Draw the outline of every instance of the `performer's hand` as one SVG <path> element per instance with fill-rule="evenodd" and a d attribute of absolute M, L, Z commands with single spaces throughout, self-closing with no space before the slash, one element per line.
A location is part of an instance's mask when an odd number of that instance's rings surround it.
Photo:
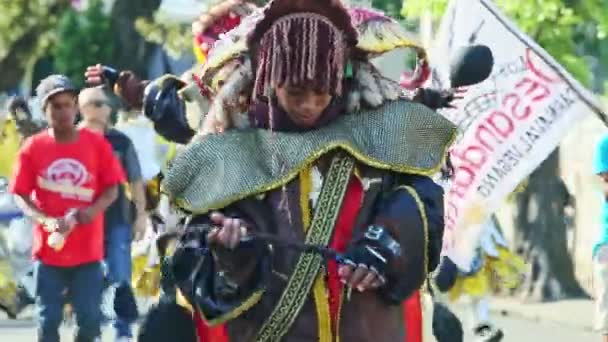
<path fill-rule="evenodd" d="M 242 239 L 247 236 L 247 230 L 242 219 L 229 218 L 220 213 L 215 212 L 211 214 L 211 219 L 216 226 L 218 227 L 206 235 L 208 243 L 222 246 L 229 249 L 233 249 L 237 247 Z"/>
<path fill-rule="evenodd" d="M 338 273 L 342 282 L 352 288 L 354 288 L 361 292 L 369 290 L 374 290 L 384 285 L 385 279 L 381 276 L 378 273 L 375 269 L 369 267 L 364 264 L 360 264 L 358 265 L 344 265 L 339 268 Z"/>
<path fill-rule="evenodd" d="M 87 67 L 85 74 L 84 73 L 85 79 L 87 84 L 91 86 L 97 86 L 103 84 L 104 80 L 103 73 L 103 67 L 101 64 L 97 64 L 92 66 Z"/>
<path fill-rule="evenodd" d="M 96 64 L 88 67 L 84 74 L 86 83 L 91 86 L 98 86 L 108 82 L 111 88 L 113 87 L 117 80 L 119 76 L 119 72 L 111 67 L 105 66 L 101 64 Z"/>
<path fill-rule="evenodd" d="M 447 102 L 446 108 L 455 109 L 457 109 L 462 99 L 464 99 L 465 95 L 468 90 L 469 89 L 465 87 L 461 87 L 453 90 L 451 99 Z"/>
<path fill-rule="evenodd" d="M 366 290 L 375 289 L 382 286 L 386 283 L 386 275 L 388 264 L 391 260 L 401 255 L 401 246 L 391 235 L 389 231 L 380 225 L 370 225 L 361 237 L 354 241 L 344 256 L 345 264 L 339 268 L 339 275 L 343 283 L 347 284 L 350 288 L 355 288 L 361 292 Z"/>

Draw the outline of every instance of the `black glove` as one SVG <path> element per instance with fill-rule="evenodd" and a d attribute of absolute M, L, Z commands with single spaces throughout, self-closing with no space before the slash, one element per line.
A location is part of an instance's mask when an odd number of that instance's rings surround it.
<path fill-rule="evenodd" d="M 450 91 L 439 91 L 434 89 L 428 88 L 421 88 L 418 92 L 414 98 L 414 100 L 419 102 L 423 104 L 431 109 L 435 110 L 443 108 L 452 108 L 451 103 L 454 99 L 454 94 Z"/>
<path fill-rule="evenodd" d="M 119 73 L 120 74 L 117 70 L 105 65 L 103 66 L 102 67 L 102 75 L 103 81 L 107 83 L 110 89 L 113 89 L 114 86 L 119 77 Z"/>
<path fill-rule="evenodd" d="M 363 236 L 354 243 L 347 251 L 345 255 L 346 264 L 357 266 L 363 265 L 376 273 L 384 279 L 387 266 L 391 260 L 401 255 L 401 248 L 399 243 L 395 241 L 386 229 L 380 226 L 373 225 L 368 227 Z"/>
<path fill-rule="evenodd" d="M 463 332 L 462 324 L 456 315 L 450 311 L 448 307 L 438 302 L 434 302 L 432 328 L 433 334 L 438 342 L 462 342 L 464 333 Z"/>
<path fill-rule="evenodd" d="M 456 281 L 457 277 L 459 273 L 457 266 L 445 255 L 442 259 L 438 269 L 437 275 L 435 277 L 435 283 L 439 291 L 444 293 L 450 290 L 454 285 Z"/>
<path fill-rule="evenodd" d="M 185 83 L 176 77 L 165 76 L 147 85 L 144 92 L 143 108 L 145 116 L 153 122 L 156 132 L 167 140 L 181 144 L 187 144 L 196 133 L 189 125 L 186 115 L 186 108 L 184 102 L 180 97 L 178 93 L 181 88 L 185 86 Z"/>

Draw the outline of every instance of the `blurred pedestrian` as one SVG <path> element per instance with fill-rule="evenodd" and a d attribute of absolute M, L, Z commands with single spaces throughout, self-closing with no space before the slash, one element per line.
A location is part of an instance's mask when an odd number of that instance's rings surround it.
<path fill-rule="evenodd" d="M 596 302 L 595 328 L 603 334 L 603 341 L 608 341 L 608 134 L 601 139 L 597 146 L 593 166 L 593 172 L 600 177 L 602 188 L 602 210 L 599 237 L 593 249 L 594 281 L 595 286 Z"/>
<path fill-rule="evenodd" d="M 58 330 L 63 318 L 63 307 L 67 298 L 71 302 L 77 317 L 76 342 L 92 342 L 99 338 L 101 321 L 100 303 L 103 285 L 103 272 L 101 262 L 103 258 L 103 213 L 116 198 L 118 193 L 117 185 L 125 178 L 109 143 L 101 136 L 87 129 L 77 129 L 75 122 L 78 109 L 77 102 L 77 89 L 68 78 L 62 75 L 52 75 L 41 81 L 36 91 L 46 115 L 50 128 L 28 138 L 20 150 L 10 191 L 18 196 L 18 203 L 26 215 L 36 222 L 34 233 L 33 254 L 36 261 L 36 301 L 39 316 L 38 342 L 59 342 Z"/>
<path fill-rule="evenodd" d="M 81 91 L 79 98 L 79 106 L 83 119 L 81 126 L 105 135 L 126 174 L 127 183 L 120 186 L 117 200 L 109 207 L 105 214 L 105 251 L 107 271 L 107 277 L 112 286 L 116 288 L 122 286 L 130 290 L 130 285 L 132 269 L 131 258 L 131 243 L 134 237 L 139 240 L 145 232 L 147 219 L 145 210 L 146 202 L 141 170 L 137 154 L 131 139 L 119 131 L 109 127 L 111 112 L 110 100 L 106 95 L 102 88 L 88 88 Z M 121 314 L 117 313 L 115 325 L 117 341 L 127 341 L 132 337 L 131 326 L 132 322 Z M 135 307 L 127 311 L 136 311 Z"/>

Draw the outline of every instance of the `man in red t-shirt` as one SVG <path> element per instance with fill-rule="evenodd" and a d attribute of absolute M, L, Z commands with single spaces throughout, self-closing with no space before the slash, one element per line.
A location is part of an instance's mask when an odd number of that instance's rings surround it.
<path fill-rule="evenodd" d="M 76 342 L 91 342 L 100 336 L 101 315 L 100 306 L 103 283 L 103 272 L 102 268 L 104 236 L 103 223 L 104 210 L 116 199 L 118 184 L 124 181 L 124 174 L 108 143 L 103 136 L 85 129 L 77 129 L 75 125 L 77 110 L 76 89 L 66 77 L 61 75 L 52 75 L 43 80 L 37 88 L 37 94 L 40 99 L 49 124 L 49 129 L 29 138 L 21 148 L 10 189 L 19 199 L 20 205 L 26 214 L 37 222 L 34 232 L 33 254 L 36 261 L 36 298 L 40 316 L 38 342 L 59 342 L 58 332 L 66 299 L 73 305 L 77 318 L 78 329 Z M 53 232 L 65 237 L 65 243 L 56 245 L 49 238 Z M 73 219 L 69 218 L 69 212 L 75 212 Z"/>

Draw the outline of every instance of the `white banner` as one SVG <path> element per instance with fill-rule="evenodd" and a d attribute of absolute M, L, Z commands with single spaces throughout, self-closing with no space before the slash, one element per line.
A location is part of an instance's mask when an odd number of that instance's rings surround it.
<path fill-rule="evenodd" d="M 505 199 L 558 145 L 563 136 L 584 116 L 594 112 L 601 113 L 600 107 L 592 95 L 568 74 L 559 64 L 531 39 L 519 31 L 489 0 L 455 0 L 450 3 L 440 29 L 437 44 L 432 51 L 431 60 L 434 67 L 433 82 L 436 87 L 449 88 L 449 58 L 461 47 L 473 44 L 484 44 L 492 50 L 495 62 L 492 74 L 488 80 L 469 89 L 458 103 L 458 110 L 444 111 L 444 115 L 460 126 L 461 134 L 452 149 L 451 156 L 455 173 L 450 187 L 446 191 L 445 211 L 446 233 L 444 252 L 448 253 L 460 267 L 467 269 L 483 223 L 489 215 L 499 207 Z"/>

